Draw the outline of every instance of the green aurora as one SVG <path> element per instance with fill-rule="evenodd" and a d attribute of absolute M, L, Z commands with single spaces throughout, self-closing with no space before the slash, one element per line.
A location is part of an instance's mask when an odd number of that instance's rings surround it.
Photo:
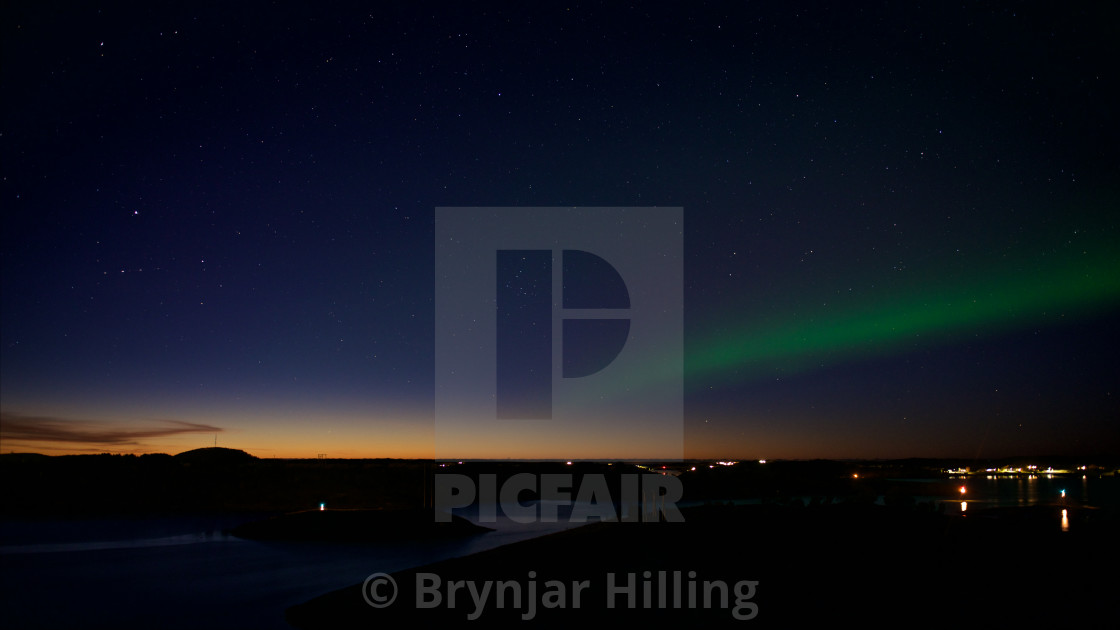
<path fill-rule="evenodd" d="M 728 379 L 743 380 L 777 372 L 789 374 L 863 357 L 904 352 L 926 345 L 952 342 L 966 336 L 979 337 L 1053 325 L 1120 307 L 1120 258 L 1115 247 L 1102 242 L 1059 260 L 1051 260 L 1046 268 L 1032 272 L 1002 270 L 973 274 L 972 281 L 926 290 L 912 290 L 893 298 L 856 306 L 822 308 L 799 316 L 794 314 L 744 324 L 688 345 L 685 373 L 692 385 Z"/>

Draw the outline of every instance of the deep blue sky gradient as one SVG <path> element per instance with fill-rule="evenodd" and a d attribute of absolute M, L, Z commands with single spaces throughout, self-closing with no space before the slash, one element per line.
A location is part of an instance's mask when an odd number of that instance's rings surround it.
<path fill-rule="evenodd" d="M 1058 269 L 1096 277 L 1099 293 L 1089 307 L 1057 301 L 961 332 L 938 330 L 881 352 L 813 351 L 809 360 L 686 374 L 685 455 L 741 458 L 959 456 L 1118 452 L 1116 335 L 1120 296 L 1107 276 L 1119 267 L 1116 51 L 1118 15 L 1104 4 L 880 6 L 538 4 L 393 5 L 374 9 L 310 3 L 237 3 L 231 7 L 129 5 L 70 7 L 11 1 L 3 6 L 0 69 L 0 198 L 2 205 L 2 398 L 4 450 L 174 452 L 214 442 L 267 456 L 423 456 L 431 452 L 433 365 L 433 216 L 435 206 L 683 206 L 685 219 L 685 350 L 781 321 L 828 326 L 830 308 L 888 310 L 900 295 L 942 296 L 956 287 L 985 287 Z"/>

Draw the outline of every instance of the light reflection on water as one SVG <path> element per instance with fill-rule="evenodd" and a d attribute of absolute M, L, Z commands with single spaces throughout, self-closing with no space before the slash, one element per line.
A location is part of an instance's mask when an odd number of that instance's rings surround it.
<path fill-rule="evenodd" d="M 50 553 L 123 549 L 172 546 L 236 541 L 237 539 L 227 533 L 203 532 L 190 534 L 116 540 L 73 542 L 53 542 L 11 545 L 0 545 L 0 555 Z"/>
<path fill-rule="evenodd" d="M 976 475 L 945 480 L 932 479 L 911 481 L 922 481 L 933 486 L 940 484 L 944 491 L 943 495 L 915 496 L 916 501 L 931 501 L 936 504 L 953 503 L 955 508 L 960 499 L 951 496 L 950 489 L 964 484 L 967 488 L 967 501 L 975 508 L 1033 507 L 1049 505 L 1075 507 L 1120 507 L 1120 480 L 1115 478 L 1050 475 L 1004 477 Z"/>
<path fill-rule="evenodd" d="M 967 488 L 967 500 L 957 503 L 958 499 L 948 496 L 948 492 L 942 496 L 914 497 L 918 501 L 931 501 L 946 513 L 965 515 L 971 510 L 991 508 L 1025 508 L 1043 506 L 1054 507 L 1054 526 L 1064 532 L 1071 532 L 1071 519 L 1080 508 L 1120 507 L 1120 479 L 1112 477 L 1090 477 L 1086 475 L 1068 475 L 1036 474 L 1013 477 L 987 476 L 977 475 L 941 480 L 942 487 L 947 488 L 952 484 L 964 483 Z M 938 480 L 919 480 L 936 485 Z"/>
<path fill-rule="evenodd" d="M 0 616 L 6 628 L 33 627 L 144 627 L 185 628 L 220 627 L 289 628 L 284 619 L 284 609 L 330 591 L 362 582 L 372 572 L 392 572 L 473 553 L 573 527 L 569 522 L 519 524 L 500 517 L 496 523 L 483 523 L 495 531 L 463 539 L 350 544 L 251 541 L 232 537 L 222 530 L 245 520 L 224 515 L 200 517 L 148 519 L 49 519 L 0 522 Z"/>

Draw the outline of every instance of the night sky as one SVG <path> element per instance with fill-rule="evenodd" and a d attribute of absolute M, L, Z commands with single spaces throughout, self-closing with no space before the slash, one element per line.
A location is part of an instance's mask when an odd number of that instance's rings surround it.
<path fill-rule="evenodd" d="M 1120 368 L 1116 329 L 1120 319 L 1120 172 L 1116 54 L 1120 17 L 1108 4 L 883 6 L 675 5 L 411 3 L 358 9 L 318 3 L 48 7 L 33 2 L 4 2 L 0 27 L 0 198 L 2 205 L 2 451 L 174 453 L 215 443 L 265 457 L 432 457 L 433 449 L 434 208 L 446 206 L 671 206 L 684 208 L 684 456 L 737 458 L 1080 455 L 1120 453 Z M 511 443 L 491 456 L 523 457 Z"/>

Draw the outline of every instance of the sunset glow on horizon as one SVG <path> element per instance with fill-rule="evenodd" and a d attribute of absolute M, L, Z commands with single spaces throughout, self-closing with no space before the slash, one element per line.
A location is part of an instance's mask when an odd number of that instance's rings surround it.
<path fill-rule="evenodd" d="M 5 6 L 2 122 L 0 367 L 0 451 L 54 454 L 178 452 L 217 444 L 263 457 L 428 458 L 438 455 L 504 458 L 658 457 L 651 433 L 676 437 L 678 414 L 684 458 L 862 458 L 1096 454 L 1120 451 L 1120 369 L 1112 342 L 1120 315 L 1120 226 L 1116 219 L 1116 126 L 1104 85 L 1114 69 L 1100 53 L 1112 21 L 1079 14 L 1041 47 L 1035 34 L 1055 31 L 1047 12 L 924 8 L 845 10 L 745 4 L 642 12 L 627 5 L 444 15 L 403 5 L 384 15 L 305 3 L 280 11 L 105 7 L 66 10 L 28 5 Z M 564 310 L 560 275 L 568 251 L 573 275 L 597 256 L 615 268 L 634 301 L 599 309 L 628 309 L 626 335 L 607 342 L 606 323 L 571 323 L 587 339 L 582 368 L 568 355 L 574 376 L 620 345 L 609 386 L 578 392 L 602 411 L 568 417 L 568 425 L 489 424 L 489 389 L 471 387 L 504 367 L 502 385 L 547 388 L 544 341 L 524 308 Z M 440 229 L 440 211 L 488 208 L 449 233 Z M 455 369 L 440 369 L 440 341 L 463 343 Z M 478 431 L 440 432 L 444 418 L 475 418 Z M 570 319 L 610 320 L 585 304 Z M 523 326 L 495 331 L 500 295 L 504 320 Z"/>

